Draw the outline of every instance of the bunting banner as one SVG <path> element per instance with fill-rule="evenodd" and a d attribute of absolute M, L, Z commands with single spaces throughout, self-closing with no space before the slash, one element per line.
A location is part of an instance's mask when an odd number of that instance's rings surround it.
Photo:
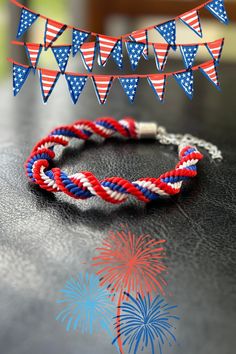
<path fill-rule="evenodd" d="M 66 69 L 66 68 L 69 58 L 71 50 L 71 46 L 53 46 L 55 47 L 51 47 L 51 49 L 53 53 L 58 64 L 59 68 L 62 74 L 63 73 L 64 73 Z"/>
<path fill-rule="evenodd" d="M 81 45 L 80 49 L 79 49 L 81 54 L 84 65 L 87 70 L 91 72 L 93 68 L 95 56 L 96 50 L 96 42 L 91 42 L 87 43 L 83 43 L 85 44 Z"/>
<path fill-rule="evenodd" d="M 111 54 L 119 39 L 120 38 L 117 38 L 109 37 L 104 35 L 100 35 L 97 37 L 98 39 L 99 52 L 98 61 L 99 65 L 104 66 L 105 66 L 106 63 Z"/>
<path fill-rule="evenodd" d="M 228 24 L 229 21 L 228 18 L 225 8 L 224 4 L 224 0 L 215 0 L 208 2 L 205 6 L 205 8 L 211 12 L 218 20 L 224 24 Z"/>
<path fill-rule="evenodd" d="M 75 75 L 65 74 L 65 76 L 68 86 L 71 97 L 72 100 L 74 104 L 76 104 L 80 96 L 87 81 L 87 76 L 79 76 Z"/>
<path fill-rule="evenodd" d="M 143 43 L 144 44 L 144 48 L 142 54 L 143 56 L 147 61 L 148 57 L 148 31 L 146 30 L 140 30 L 142 31 L 138 31 L 132 32 L 132 33 L 129 37 L 130 39 L 135 41 L 139 43 Z"/>
<path fill-rule="evenodd" d="M 96 75 L 97 76 L 92 76 L 92 78 L 94 86 L 97 96 L 98 100 L 100 104 L 104 104 L 105 103 L 111 87 L 113 81 L 113 77 L 112 76 L 108 76 Z"/>
<path fill-rule="evenodd" d="M 42 49 L 43 48 L 41 44 L 29 43 L 27 43 L 25 44 L 26 52 L 32 67 L 35 69 L 36 69 L 39 59 Z"/>
<path fill-rule="evenodd" d="M 124 91 L 128 98 L 131 104 L 132 102 L 133 104 L 135 97 L 139 81 L 139 78 L 137 77 L 128 78 L 126 77 L 120 77 L 119 80 L 124 90 Z"/>
<path fill-rule="evenodd" d="M 180 46 L 180 50 L 182 54 L 184 62 L 185 67 L 188 69 L 190 69 L 193 65 L 195 58 L 197 54 L 198 49 L 198 45 L 192 45 L 190 46 Z"/>
<path fill-rule="evenodd" d="M 220 62 L 219 61 L 221 57 L 222 52 L 224 43 L 224 39 L 222 38 L 223 39 L 219 39 L 213 42 L 206 43 L 205 45 L 212 57 L 212 58 L 216 60 L 216 62 Z"/>
<path fill-rule="evenodd" d="M 43 100 L 44 103 L 46 103 L 54 88 L 58 79 L 59 79 L 60 73 L 55 71 L 44 69 L 39 69 L 40 81 L 41 88 Z"/>
<path fill-rule="evenodd" d="M 19 93 L 25 82 L 29 74 L 31 69 L 30 67 L 26 67 L 18 64 L 13 63 L 13 93 L 15 97 L 18 93 Z"/>
<path fill-rule="evenodd" d="M 123 68 L 123 55 L 122 44 L 122 40 L 118 40 L 118 41 L 112 52 L 112 54 L 111 54 L 114 61 L 120 70 L 121 69 Z"/>
<path fill-rule="evenodd" d="M 171 48 L 171 46 L 167 44 L 158 43 L 154 43 L 153 46 L 153 47 L 155 58 L 157 68 L 159 71 L 163 71 L 165 67 L 167 60 L 170 48 Z"/>
<path fill-rule="evenodd" d="M 184 91 L 189 98 L 192 99 L 193 95 L 193 71 L 191 70 L 188 71 L 174 74 L 174 76 L 176 80 L 180 86 Z"/>
<path fill-rule="evenodd" d="M 208 63 L 205 65 L 201 65 L 200 64 L 199 69 L 207 78 L 219 91 L 220 89 L 220 88 L 217 71 L 216 70 L 216 63 L 213 59 L 212 61 Z"/>
<path fill-rule="evenodd" d="M 67 26 L 58 22 L 51 20 L 52 19 L 47 19 L 46 23 L 45 34 L 44 39 L 45 49 L 47 49 L 57 40 L 59 36 L 61 36 L 67 27 Z"/>
<path fill-rule="evenodd" d="M 31 11 L 24 8 L 22 8 L 19 25 L 18 28 L 17 34 L 17 38 L 20 38 L 32 25 L 37 19 L 39 16 Z"/>
<path fill-rule="evenodd" d="M 165 40 L 167 43 L 173 46 L 173 48 L 175 48 L 176 38 L 176 21 L 174 20 L 172 20 L 157 26 L 155 28 Z"/>
<path fill-rule="evenodd" d="M 144 43 L 132 42 L 126 42 L 127 51 L 129 56 L 130 61 L 132 69 L 135 70 L 143 53 L 144 47 L 145 49 L 145 45 Z"/>
<path fill-rule="evenodd" d="M 163 102 L 164 98 L 166 83 L 166 75 L 160 75 L 156 74 L 158 75 L 154 75 L 147 77 L 148 81 L 154 92 L 162 103 Z"/>
<path fill-rule="evenodd" d="M 79 50 L 82 44 L 89 38 L 90 34 L 89 32 L 81 31 L 74 28 L 73 27 L 72 34 L 72 55 L 75 56 Z"/>
<path fill-rule="evenodd" d="M 200 37 L 202 38 L 202 30 L 200 22 L 199 13 L 198 11 L 194 10 L 193 11 L 187 12 L 187 13 L 180 16 L 179 19 L 192 30 Z"/>

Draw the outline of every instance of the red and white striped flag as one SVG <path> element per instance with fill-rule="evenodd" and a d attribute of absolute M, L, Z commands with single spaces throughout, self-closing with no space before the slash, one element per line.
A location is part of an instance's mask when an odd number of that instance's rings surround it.
<path fill-rule="evenodd" d="M 207 43 L 206 42 L 206 46 L 208 50 L 213 58 L 214 59 L 218 62 L 220 59 L 223 47 L 224 41 L 223 37 L 222 39 L 217 40 L 213 42 Z"/>
<path fill-rule="evenodd" d="M 216 69 L 215 63 L 214 60 L 213 60 L 208 63 L 204 65 L 204 64 L 199 67 L 199 69 L 208 79 L 211 82 L 219 89 L 220 87 L 218 79 L 218 75 Z"/>
<path fill-rule="evenodd" d="M 162 75 L 158 74 L 157 75 L 153 75 L 148 77 L 148 81 L 150 85 L 159 99 L 162 101 L 164 100 L 165 89 L 166 85 L 166 75 Z"/>
<path fill-rule="evenodd" d="M 170 45 L 169 44 L 155 43 L 154 42 L 153 46 L 155 57 L 157 67 L 159 71 L 163 71 L 165 67 L 167 61 L 168 55 L 170 49 Z"/>
<path fill-rule="evenodd" d="M 198 36 L 202 37 L 202 32 L 199 15 L 198 11 L 194 10 L 192 10 L 180 16 L 179 19 L 193 30 Z"/>
<path fill-rule="evenodd" d="M 63 33 L 67 27 L 67 26 L 58 22 L 49 19 L 46 21 L 45 34 L 45 47 L 46 49 L 50 47 L 52 44 L 52 43 L 56 41 L 59 36 L 63 34 Z"/>
<path fill-rule="evenodd" d="M 80 50 L 83 62 L 85 67 L 88 71 L 92 71 L 94 60 L 95 56 L 96 42 L 88 42 L 90 43 L 86 43 L 82 44 L 82 45 L 79 50 Z"/>
<path fill-rule="evenodd" d="M 40 81 L 43 99 L 44 103 L 46 103 L 55 86 L 56 83 L 60 75 L 60 73 L 58 72 L 44 69 L 40 69 Z"/>
<path fill-rule="evenodd" d="M 147 30 L 143 30 L 141 31 L 134 31 L 130 36 L 131 39 L 141 43 L 145 44 L 145 46 L 142 54 L 146 60 L 147 58 L 148 60 L 148 34 Z"/>
<path fill-rule="evenodd" d="M 98 37 L 99 49 L 99 55 L 98 59 L 99 65 L 104 66 L 105 66 L 106 63 L 110 55 L 113 50 L 119 39 L 119 38 L 110 37 L 102 35 L 99 35 Z"/>
<path fill-rule="evenodd" d="M 31 63 L 32 67 L 35 68 L 37 67 L 37 65 L 41 51 L 42 51 L 42 45 L 40 44 L 28 43 L 24 46 L 26 47 L 27 54 Z"/>
<path fill-rule="evenodd" d="M 103 76 L 97 75 L 93 77 L 92 78 L 93 82 L 96 93 L 100 104 L 104 104 L 105 103 L 111 87 L 113 81 L 113 77 L 111 76 Z"/>

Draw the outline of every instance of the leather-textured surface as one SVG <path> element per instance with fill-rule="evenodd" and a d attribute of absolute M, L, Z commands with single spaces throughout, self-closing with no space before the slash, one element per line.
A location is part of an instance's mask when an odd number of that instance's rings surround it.
<path fill-rule="evenodd" d="M 118 230 L 122 224 L 136 234 L 146 234 L 167 240 L 169 274 L 168 279 L 168 300 L 179 305 L 180 320 L 176 331 L 178 345 L 166 352 L 186 354 L 232 354 L 235 350 L 235 269 L 235 159 L 235 127 L 236 105 L 234 85 L 236 81 L 235 66 L 223 64 L 220 70 L 222 93 L 217 92 L 200 73 L 196 73 L 195 98 L 190 103 L 174 80 L 169 80 L 165 105 L 160 105 L 146 83 L 140 84 L 134 106 L 129 104 L 118 82 L 114 84 L 106 106 L 98 106 L 91 82 L 86 87 L 77 106 L 72 106 L 66 86 L 62 79 L 58 83 L 47 105 L 41 105 L 39 82 L 32 75 L 16 99 L 11 96 L 11 82 L 1 83 L 0 124 L 0 224 L 0 275 L 1 279 L 0 304 L 0 354 L 6 354 L 100 354 L 116 352 L 105 335 L 97 334 L 91 336 L 66 332 L 63 326 L 54 319 L 59 310 L 56 300 L 66 280 L 81 271 L 90 270 L 89 261 L 110 229 Z M 171 200 L 146 205 L 132 200 L 121 206 L 106 204 L 96 198 L 83 202 L 75 201 L 66 196 L 47 193 L 28 183 L 23 170 L 23 163 L 35 143 L 57 125 L 70 123 L 81 117 L 91 119 L 108 114 L 120 119 L 125 115 L 131 115 L 139 121 L 155 121 L 172 132 L 189 133 L 217 144 L 222 150 L 224 158 L 223 162 L 213 162 L 206 153 L 205 159 L 199 163 L 199 176 L 185 187 L 182 195 Z M 56 164 L 69 172 L 89 169 L 99 177 L 119 175 L 133 180 L 145 176 L 156 176 L 172 167 L 177 159 L 175 148 L 162 146 L 153 142 L 124 142 L 114 138 L 104 143 L 92 141 L 85 144 L 76 144 L 64 151 Z M 168 67 L 182 67 L 182 62 Z M 146 64 L 141 70 L 148 71 Z"/>

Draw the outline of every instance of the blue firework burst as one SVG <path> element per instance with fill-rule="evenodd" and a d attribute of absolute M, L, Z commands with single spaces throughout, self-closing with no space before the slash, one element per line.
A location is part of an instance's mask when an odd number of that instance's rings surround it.
<path fill-rule="evenodd" d="M 115 325 L 116 329 L 118 333 L 117 337 L 112 341 L 114 345 L 117 341 L 119 337 L 121 337 L 123 346 L 128 345 L 128 352 L 136 354 L 139 350 L 143 350 L 145 348 L 151 348 L 152 354 L 155 354 L 155 348 L 159 348 L 159 353 L 162 353 L 162 348 L 165 343 L 167 343 L 171 346 L 173 342 L 177 342 L 175 336 L 173 333 L 175 320 L 179 320 L 179 317 L 172 315 L 172 311 L 178 306 L 171 306 L 167 304 L 163 298 L 159 295 L 152 300 L 149 295 L 142 297 L 139 293 L 136 299 L 128 293 L 124 293 L 129 298 L 129 302 L 124 302 L 120 307 L 121 313 L 116 317 L 118 320 Z"/>

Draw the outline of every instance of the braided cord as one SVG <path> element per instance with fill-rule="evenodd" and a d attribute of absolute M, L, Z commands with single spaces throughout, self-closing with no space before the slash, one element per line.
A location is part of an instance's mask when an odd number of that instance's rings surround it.
<path fill-rule="evenodd" d="M 197 175 L 196 163 L 204 157 L 194 146 L 185 146 L 180 149 L 179 156 L 180 160 L 173 170 L 167 172 L 156 178 L 141 178 L 133 182 L 120 177 L 110 177 L 99 181 L 91 172 L 85 171 L 69 176 L 59 168 L 54 168 L 50 169 L 50 163 L 55 157 L 54 147 L 58 145 L 66 147 L 73 138 L 85 140 L 89 139 L 94 134 L 100 136 L 106 139 L 116 134 L 129 139 L 138 139 L 137 124 L 132 118 L 125 118 L 119 121 L 109 117 L 97 119 L 93 122 L 86 120 L 80 120 L 69 126 L 61 126 L 53 130 L 48 136 L 37 143 L 25 164 L 26 174 L 33 183 L 38 184 L 41 188 L 51 192 L 63 192 L 73 198 L 78 199 L 86 199 L 97 196 L 105 201 L 116 204 L 122 203 L 131 195 L 143 202 L 149 202 L 159 198 L 174 195 L 179 193 L 183 182 Z"/>

